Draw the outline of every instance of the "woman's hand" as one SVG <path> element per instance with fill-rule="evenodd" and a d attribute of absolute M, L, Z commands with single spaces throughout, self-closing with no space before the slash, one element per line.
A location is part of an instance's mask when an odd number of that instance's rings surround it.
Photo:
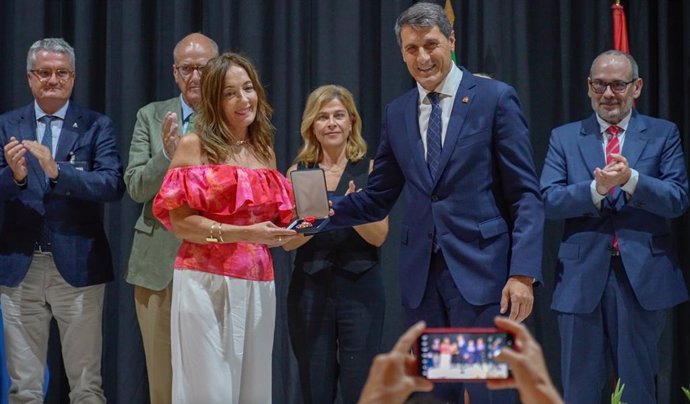
<path fill-rule="evenodd" d="M 259 223 L 247 226 L 247 242 L 262 244 L 266 244 L 269 248 L 281 246 L 299 235 L 296 231 L 280 227 L 269 221 Z"/>

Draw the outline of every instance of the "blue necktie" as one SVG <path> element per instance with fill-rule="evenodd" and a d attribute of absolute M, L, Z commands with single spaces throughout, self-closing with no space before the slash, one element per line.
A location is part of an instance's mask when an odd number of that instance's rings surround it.
<path fill-rule="evenodd" d="M 52 139 L 52 131 L 51 122 L 56 118 L 49 115 L 45 115 L 39 120 L 45 124 L 45 129 L 41 143 L 49 149 L 53 156 Z"/>
<path fill-rule="evenodd" d="M 437 178 L 441 152 L 441 144 L 442 122 L 440 102 L 438 93 L 432 92 L 427 96 L 431 102 L 432 108 L 429 118 L 427 130 L 427 165 L 432 178 L 434 180 Z"/>

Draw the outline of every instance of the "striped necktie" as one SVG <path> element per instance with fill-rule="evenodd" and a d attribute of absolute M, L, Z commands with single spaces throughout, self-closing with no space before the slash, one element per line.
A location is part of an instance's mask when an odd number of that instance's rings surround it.
<path fill-rule="evenodd" d="M 622 128 L 612 125 L 607 130 L 607 135 L 608 141 L 606 147 L 606 164 L 608 165 L 614 161 L 610 154 L 620 154 L 620 142 L 618 136 L 622 131 Z M 619 245 L 617 237 L 614 232 L 612 239 L 611 247 L 612 251 L 617 252 L 619 251 Z M 609 193 L 611 197 L 615 197 L 620 187 L 616 186 L 610 189 Z"/>
<path fill-rule="evenodd" d="M 442 121 L 439 94 L 435 92 L 431 92 L 427 96 L 431 103 L 432 109 L 429 118 L 427 130 L 427 165 L 432 178 L 434 180 L 437 178 L 442 145 L 441 141 L 442 125 Z"/>

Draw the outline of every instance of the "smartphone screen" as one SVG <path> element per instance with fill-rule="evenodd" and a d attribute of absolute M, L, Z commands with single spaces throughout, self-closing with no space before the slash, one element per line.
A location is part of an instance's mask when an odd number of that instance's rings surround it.
<path fill-rule="evenodd" d="M 501 330 L 490 328 L 427 328 L 418 341 L 418 359 L 419 373 L 424 377 L 434 382 L 471 381 L 481 381 L 491 379 L 506 379 L 511 375 L 507 364 L 498 362 L 494 359 L 505 346 L 512 347 L 513 341 L 512 335 Z"/>

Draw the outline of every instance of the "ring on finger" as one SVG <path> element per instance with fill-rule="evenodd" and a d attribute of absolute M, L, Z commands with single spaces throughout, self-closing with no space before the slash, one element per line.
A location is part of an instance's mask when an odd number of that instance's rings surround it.
<path fill-rule="evenodd" d="M 282 236 L 278 236 L 278 242 L 282 242 Z"/>

